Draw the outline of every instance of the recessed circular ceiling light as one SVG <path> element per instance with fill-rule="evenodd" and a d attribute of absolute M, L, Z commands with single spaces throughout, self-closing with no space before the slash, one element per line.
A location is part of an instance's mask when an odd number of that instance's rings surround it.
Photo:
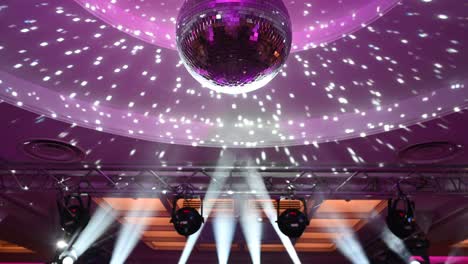
<path fill-rule="evenodd" d="M 35 159 L 47 162 L 66 163 L 70 163 L 81 162 L 85 156 L 84 152 L 78 147 L 65 142 L 49 139 L 31 139 L 24 142 L 20 145 L 24 152 L 29 156 Z"/>

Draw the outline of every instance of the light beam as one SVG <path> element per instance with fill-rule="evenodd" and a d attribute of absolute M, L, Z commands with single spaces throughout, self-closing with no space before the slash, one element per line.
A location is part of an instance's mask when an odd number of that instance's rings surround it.
<path fill-rule="evenodd" d="M 411 258 L 411 254 L 406 247 L 403 241 L 392 233 L 388 228 L 385 224 L 381 234 L 381 237 L 384 242 L 388 247 L 391 250 L 399 256 L 402 260 L 407 261 Z"/>
<path fill-rule="evenodd" d="M 127 212 L 126 218 L 134 218 L 138 220 L 135 222 L 126 221 L 121 228 L 113 253 L 110 264 L 122 264 L 124 263 L 139 241 L 142 234 L 146 228 L 149 221 L 149 217 L 153 216 L 154 210 L 156 208 L 150 208 L 142 203 L 135 202 L 133 209 L 128 214 Z"/>
<path fill-rule="evenodd" d="M 240 219 L 241 224 L 243 233 L 247 243 L 247 245 L 253 264 L 261 264 L 261 250 L 262 228 L 262 223 L 257 219 L 260 219 L 260 215 L 257 210 L 248 208 L 248 204 L 243 201 L 241 210 Z"/>
<path fill-rule="evenodd" d="M 207 203 L 208 200 L 212 200 L 217 199 L 219 195 L 219 191 L 223 188 L 227 178 L 229 177 L 229 173 L 225 171 L 217 169 L 214 173 L 207 191 L 206 195 L 204 199 L 204 216 L 208 217 L 211 213 L 214 203 Z M 179 259 L 178 264 L 184 264 L 187 262 L 194 247 L 205 225 L 202 225 L 198 232 L 188 237 L 184 248 L 181 256 Z M 229 166 L 233 165 L 235 160 L 229 153 L 225 153 L 218 161 L 216 168 L 219 168 L 225 166 Z"/>
<path fill-rule="evenodd" d="M 100 205 L 95 213 L 91 218 L 88 224 L 78 237 L 76 241 L 73 245 L 73 249 L 75 250 L 78 257 L 80 256 L 95 243 L 97 239 L 103 235 L 105 231 L 109 228 L 114 221 L 116 217 L 116 213 L 110 206 Z"/>
<path fill-rule="evenodd" d="M 290 239 L 280 231 L 278 225 L 276 224 L 277 216 L 276 211 L 271 201 L 271 199 L 266 188 L 262 178 L 258 172 L 254 170 L 249 170 L 247 177 L 247 182 L 251 190 L 256 190 L 259 194 L 259 196 L 262 201 L 262 206 L 264 211 L 272 225 L 275 231 L 279 237 L 294 264 L 301 263 L 296 251 Z"/>
<path fill-rule="evenodd" d="M 338 225 L 333 230 L 329 229 L 328 231 L 338 233 L 339 235 L 334 237 L 333 240 L 337 247 L 340 252 L 354 264 L 368 264 L 370 263 L 360 243 L 355 234 L 354 230 L 345 224 L 345 222 L 338 221 Z M 337 213 L 337 210 L 330 210 L 333 212 L 330 216 L 334 219 L 344 219 L 341 214 Z M 323 197 L 317 197 L 322 201 L 323 201 Z"/>
<path fill-rule="evenodd" d="M 218 258 L 218 264 L 227 264 L 229 257 L 232 245 L 234 234 L 236 227 L 236 220 L 233 215 L 225 213 L 217 213 L 216 217 L 213 224 L 216 243 L 216 246 Z"/>

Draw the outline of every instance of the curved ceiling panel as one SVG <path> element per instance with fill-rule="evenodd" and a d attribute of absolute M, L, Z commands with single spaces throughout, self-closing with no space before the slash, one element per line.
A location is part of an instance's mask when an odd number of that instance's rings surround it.
<path fill-rule="evenodd" d="M 291 16 L 294 30 L 293 39 L 293 52 L 303 50 L 338 39 L 344 34 L 352 32 L 371 22 L 384 14 L 396 4 L 399 0 L 329 0 L 325 1 L 315 0 L 299 0 L 295 1 L 284 1 L 288 8 Z M 120 30 L 149 43 L 172 49 L 176 49 L 175 23 L 183 0 L 174 0 L 170 1 L 156 0 L 139 1 L 131 0 L 75 0 L 93 14 Z M 241 2 L 244 0 L 229 0 L 233 2 Z"/>
<path fill-rule="evenodd" d="M 467 41 L 467 6 L 461 1 L 404 1 L 374 23 L 333 42 L 291 55 L 278 77 L 260 91 L 237 96 L 218 94 L 201 87 L 186 71 L 175 51 L 157 47 L 114 28 L 90 13 L 73 1 L 47 0 L 16 1 L 9 0 L 0 6 L 0 88 L 0 98 L 12 104 L 66 122 L 106 132 L 154 141 L 180 144 L 223 147 L 258 147 L 312 144 L 368 135 L 394 129 L 459 111 L 464 107 L 468 94 L 466 87 L 468 69 L 466 49 Z M 380 1 L 342 1 L 356 4 L 356 9 Z M 304 11 L 303 5 L 289 10 L 294 18 Z M 328 12 L 320 20 L 332 21 L 334 16 Z M 117 1 L 123 5 L 136 1 Z M 309 21 L 304 16 L 300 21 Z"/>

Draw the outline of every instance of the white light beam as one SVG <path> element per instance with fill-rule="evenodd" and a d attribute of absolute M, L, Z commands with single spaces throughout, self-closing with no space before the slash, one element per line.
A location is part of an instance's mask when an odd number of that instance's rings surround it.
<path fill-rule="evenodd" d="M 272 203 L 269 195 L 261 176 L 258 172 L 250 169 L 248 174 L 247 179 L 248 184 L 251 189 L 257 191 L 262 201 L 262 206 L 264 211 L 272 225 L 275 231 L 279 237 L 294 264 L 300 264 L 301 262 L 293 245 L 290 239 L 280 231 L 278 226 L 276 222 L 277 218 L 276 211 Z"/>
<path fill-rule="evenodd" d="M 81 233 L 76 241 L 73 246 L 73 250 L 74 249 L 78 257 L 82 255 L 98 238 L 102 236 L 105 231 L 107 230 L 114 221 L 116 217 L 116 213 L 111 207 L 102 205 L 97 208 L 97 210 L 90 220 L 88 224 L 85 228 Z"/>
<path fill-rule="evenodd" d="M 228 171 L 219 170 L 215 170 L 206 194 L 204 200 L 204 211 L 203 213 L 206 218 L 210 215 L 213 208 L 213 203 L 207 203 L 208 200 L 212 200 L 217 199 L 219 195 L 219 191 L 224 187 L 224 184 L 229 175 Z M 205 225 L 202 225 L 199 231 L 192 235 L 188 237 L 184 249 L 180 258 L 177 264 L 184 264 L 187 262 L 194 247 Z M 235 160 L 229 153 L 225 153 L 219 161 L 218 160 L 217 168 L 233 165 Z"/>
<path fill-rule="evenodd" d="M 331 232 L 338 233 L 338 235 L 334 236 L 333 240 L 337 247 L 340 252 L 354 264 L 368 264 L 370 263 L 360 243 L 355 234 L 354 230 L 347 225 L 344 221 L 340 221 L 339 219 L 343 219 L 342 215 L 332 208 L 331 207 L 331 211 L 336 213 L 331 213 L 331 217 L 334 219 L 338 219 L 337 225 L 334 230 L 329 229 L 328 231 Z M 318 196 L 319 200 L 324 200 L 323 197 L 319 197 Z"/>
<path fill-rule="evenodd" d="M 217 213 L 216 217 L 213 224 L 216 243 L 216 247 L 218 256 L 218 264 L 227 264 L 228 262 L 235 230 L 236 228 L 236 220 L 233 215 L 228 214 L 224 213 Z"/>
<path fill-rule="evenodd" d="M 261 250 L 262 228 L 262 222 L 258 220 L 261 219 L 259 214 L 257 210 L 248 208 L 248 203 L 244 202 L 241 209 L 240 220 L 242 228 L 243 233 L 246 240 L 249 251 L 253 264 L 261 264 Z"/>
<path fill-rule="evenodd" d="M 395 253 L 402 259 L 405 261 L 407 261 L 411 258 L 411 254 L 406 247 L 403 241 L 391 232 L 385 224 L 381 234 L 382 239 L 387 246 L 391 250 Z"/>
<path fill-rule="evenodd" d="M 148 206 L 141 203 L 136 202 L 136 204 L 133 209 L 125 216 L 135 218 L 138 220 L 135 222 L 130 222 L 126 221 L 121 228 L 113 253 L 110 264 L 122 264 L 124 263 L 139 241 L 142 234 L 148 225 L 149 217 L 153 216 L 154 210 L 156 208 L 148 208 Z"/>

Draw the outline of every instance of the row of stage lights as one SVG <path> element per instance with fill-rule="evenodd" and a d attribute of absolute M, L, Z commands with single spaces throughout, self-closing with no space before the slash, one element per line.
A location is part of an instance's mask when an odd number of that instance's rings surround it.
<path fill-rule="evenodd" d="M 57 248 L 61 251 L 57 261 L 62 264 L 73 264 L 78 259 L 77 255 L 72 246 L 77 237 L 86 226 L 90 219 L 90 204 L 91 198 L 87 195 L 78 194 L 64 197 L 62 201 L 57 202 L 62 229 L 65 237 L 57 242 Z M 195 208 L 186 206 L 177 210 L 177 201 L 187 198 L 178 196 L 173 201 L 173 210 L 170 222 L 174 225 L 174 229 L 182 236 L 188 237 L 196 233 L 201 227 L 204 222 L 203 211 L 203 201 L 201 201 L 200 212 Z M 309 224 L 309 219 L 306 211 L 303 212 L 298 209 L 290 208 L 280 213 L 280 206 L 281 200 L 278 200 L 278 216 L 277 223 L 281 232 L 292 239 L 299 238 Z M 302 199 L 301 201 L 304 205 L 304 208 L 307 208 L 306 201 Z"/>
<path fill-rule="evenodd" d="M 56 262 L 63 264 L 72 264 L 76 262 L 78 257 L 72 246 L 81 232 L 86 226 L 90 219 L 90 211 L 91 199 L 89 195 L 83 194 L 77 194 L 66 196 L 57 202 L 62 229 L 64 233 L 64 238 L 57 243 L 57 248 L 61 251 L 57 258 Z M 413 237 L 417 229 L 414 215 L 415 209 L 415 203 L 405 196 L 399 196 L 398 198 L 389 200 L 386 221 L 388 227 L 392 233 L 403 241 L 412 253 L 423 258 L 425 263 L 429 263 L 427 257 L 427 249 L 430 243 L 425 239 Z M 185 197 L 178 195 L 173 201 L 173 209 L 170 222 L 174 225 L 174 228 L 180 236 L 188 237 L 199 231 L 204 222 L 203 211 L 203 200 L 201 200 L 200 213 L 197 208 L 186 206 L 177 210 L 177 202 L 181 199 L 187 200 L 192 198 Z M 307 211 L 307 205 L 305 199 L 296 199 L 302 203 L 304 210 L 300 210 L 295 208 L 289 208 L 280 213 L 281 199 L 277 199 L 277 224 L 281 232 L 292 240 L 299 238 L 304 232 L 310 221 Z M 414 260 L 410 264 L 417 264 L 422 262 Z"/>
<path fill-rule="evenodd" d="M 173 210 L 171 221 L 173 224 L 176 231 L 181 235 L 187 237 L 196 233 L 201 227 L 204 222 L 203 213 L 203 200 L 201 203 L 201 214 L 196 208 L 190 207 L 184 207 L 175 211 L 177 201 L 182 198 L 179 197 L 174 199 Z M 305 209 L 303 212 L 298 209 L 292 208 L 287 209 L 280 214 L 280 204 L 281 200 L 277 200 L 277 212 L 278 216 L 277 221 L 278 226 L 282 233 L 292 239 L 299 238 L 303 233 L 310 222 Z M 305 199 L 300 199 L 304 206 L 303 208 L 307 208 Z"/>

